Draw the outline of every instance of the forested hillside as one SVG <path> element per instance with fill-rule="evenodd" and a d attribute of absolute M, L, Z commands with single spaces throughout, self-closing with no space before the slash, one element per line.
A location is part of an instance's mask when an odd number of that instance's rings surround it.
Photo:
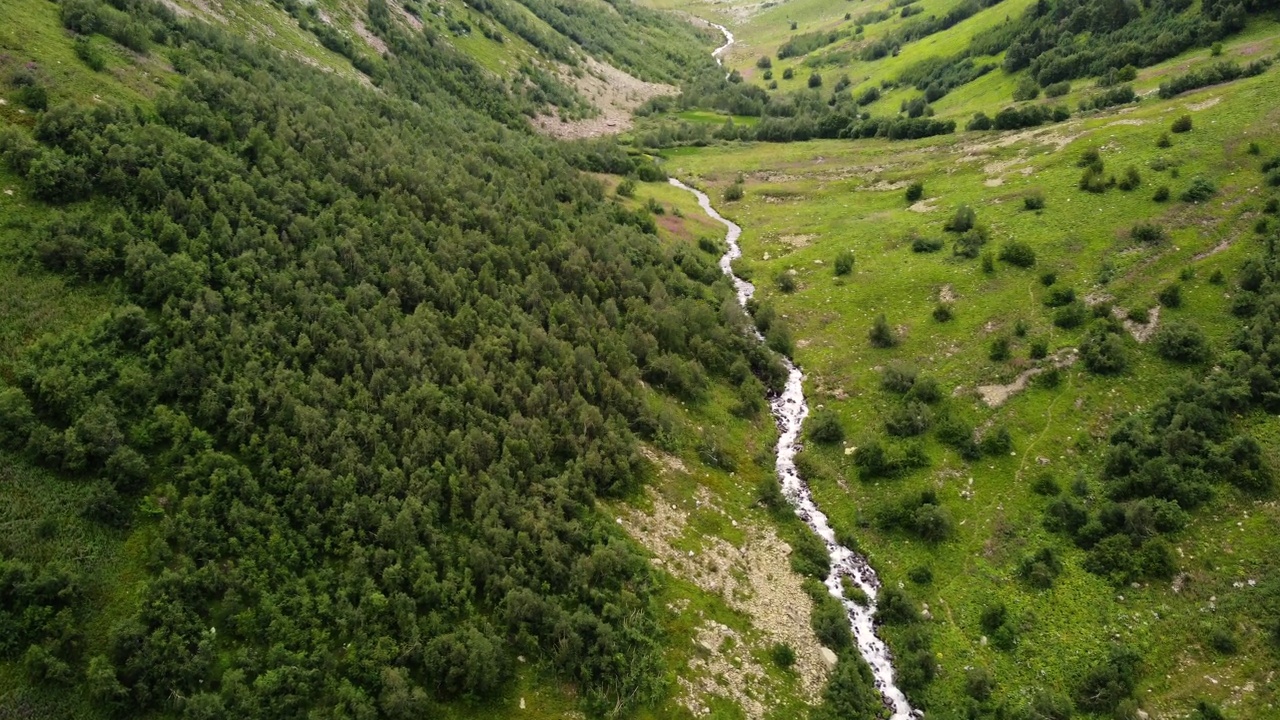
<path fill-rule="evenodd" d="M 1268 20 L 1280 6 L 1269 0 L 1238 2 L 1124 2 L 1120 0 L 972 0 L 954 3 L 931 0 L 890 0 L 856 8 L 808 0 L 762 6 L 744 30 L 728 76 L 710 69 L 683 84 L 680 96 L 653 98 L 641 111 L 658 119 L 671 111 L 708 110 L 720 113 L 721 124 L 693 121 L 648 123 L 638 140 L 652 147 L 704 143 L 713 140 L 801 141 L 816 138 L 866 138 L 911 139 L 947 134 L 966 129 L 1017 129 L 1065 120 L 1075 113 L 1136 102 L 1132 84 L 1140 71 L 1196 48 L 1208 48 L 1243 31 L 1251 21 Z M 1272 63 L 1267 57 L 1247 57 L 1226 72 L 1236 78 L 1264 73 Z"/>
<path fill-rule="evenodd" d="M 694 401 L 718 378 L 777 380 L 775 363 L 721 307 L 728 290 L 710 257 L 660 244 L 652 212 L 620 205 L 578 167 L 661 178 L 661 170 L 608 146 L 556 146 L 525 129 L 521 98 L 447 42 L 400 27 L 382 0 L 369 3 L 370 26 L 391 48 L 369 74 L 379 89 L 315 69 L 255 42 L 153 3 L 68 0 L 56 7 L 64 32 L 40 25 L 41 2 L 10 5 L 47 45 L 8 38 L 0 143 L 5 271 L 13 281 L 0 364 L 0 437 L 10 509 L 25 507 L 24 492 L 43 481 L 49 506 L 7 518 L 0 554 L 0 714 L 28 717 L 423 717 L 504 696 L 523 660 L 572 690 L 592 716 L 650 707 L 668 692 L 650 565 L 595 503 L 634 491 L 648 473 L 636 443 L 663 430 L 646 393 Z M 172 75 L 132 96 L 121 58 L 172 65 Z M 589 44 L 614 29 L 577 24 L 548 6 L 545 12 Z M 65 288 L 46 311 L 33 307 L 41 283 Z M 115 96 L 74 96 L 98 72 Z M 623 36 L 600 51 L 633 58 Z M 84 66 L 59 67 L 73 47 Z"/>

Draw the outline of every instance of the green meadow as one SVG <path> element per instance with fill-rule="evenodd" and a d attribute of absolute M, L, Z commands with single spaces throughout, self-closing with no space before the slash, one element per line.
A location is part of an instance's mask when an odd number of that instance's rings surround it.
<path fill-rule="evenodd" d="M 1258 588 L 1278 571 L 1275 547 L 1280 515 L 1273 495 L 1258 496 L 1223 487 L 1170 539 L 1177 562 L 1173 578 L 1116 585 L 1085 569 L 1086 553 L 1042 523 L 1050 499 L 1035 489 L 1047 477 L 1089 506 L 1105 497 L 1101 478 L 1108 439 L 1123 418 L 1151 407 L 1166 391 L 1210 370 L 1162 359 L 1148 336 L 1163 323 L 1186 322 L 1201 327 L 1214 351 L 1225 349 L 1242 324 L 1231 313 L 1235 276 L 1278 222 L 1265 208 L 1276 194 L 1259 171 L 1260 160 L 1280 152 L 1280 87 L 1274 71 L 1160 100 L 1153 91 L 1170 78 L 1224 59 L 1246 63 L 1280 49 L 1276 22 L 1261 18 L 1214 50 L 1199 48 L 1141 71 L 1133 84 L 1142 101 L 1106 111 L 1076 112 L 1077 103 L 1095 93 L 1093 80 L 1077 80 L 1061 99 L 1074 113 L 1069 121 L 1011 132 L 964 132 L 969 116 L 1006 107 L 1018 79 L 998 69 L 948 93 L 933 108 L 962 126 L 956 134 L 918 141 L 828 140 L 786 144 L 734 143 L 663 150 L 666 170 L 710 193 L 721 212 L 744 227 L 739 272 L 757 284 L 757 298 L 788 325 L 813 410 L 834 412 L 845 433 L 840 443 L 807 442 L 802 467 L 838 532 L 856 542 L 889 587 L 900 587 L 927 614 L 936 678 L 912 697 L 934 717 L 961 717 L 970 710 L 969 671 L 983 667 L 994 679 L 994 697 L 1010 708 L 1025 707 L 1043 691 L 1069 696 L 1118 643 L 1138 650 L 1143 661 L 1135 702 L 1153 717 L 1186 717 L 1201 699 L 1238 718 L 1276 716 L 1276 653 L 1251 607 L 1265 601 Z M 854 95 L 924 58 L 958 54 L 975 33 L 1002 23 L 1031 3 L 1004 2 L 879 61 L 836 60 L 848 38 L 802 57 L 777 60 L 776 48 L 794 33 L 843 28 L 845 15 L 888 5 L 794 2 L 761 9 L 691 4 L 679 7 L 728 24 L 740 41 L 729 64 L 760 84 L 755 57 L 772 54 L 774 79 L 790 66 L 796 76 L 773 92 L 801 89 L 813 65 L 828 79 L 847 72 Z M 890 478 L 866 479 L 853 461 L 860 446 L 895 442 L 885 427 L 903 401 L 881 387 L 886 368 L 906 366 L 936 381 L 944 393 L 932 415 L 962 417 L 980 433 L 1005 428 L 1013 441 L 1008 453 L 969 461 L 928 431 L 913 441 L 929 464 Z M 1062 287 L 1119 318 L 1143 317 L 1159 307 L 1155 326 L 1130 322 L 1122 338 L 1126 367 L 1118 376 L 1089 372 L 1072 354 L 1085 341 L 1086 327 L 1059 328 L 1046 301 Z M 932 543 L 879 521 L 888 509 L 924 491 L 933 492 L 955 526 L 950 539 Z M 953 253 L 957 235 L 943 229 L 960 206 L 969 206 L 990 237 L 977 258 Z M 1018 577 L 1023 559 L 1048 546 L 1064 559 L 1062 572 L 1048 589 L 1033 588 Z M 1136 188 L 1082 191 L 1082 155 L 1094 149 L 1112 177 L 1136 171 Z M 1280 422 L 1256 412 L 1236 421 L 1263 445 L 1269 463 L 1280 461 Z M 1005 605 L 1017 638 L 997 648 L 981 616 L 997 599 Z M 901 658 L 913 656 L 913 630 L 888 625 L 881 629 Z M 889 115 L 916 90 L 896 87 L 866 109 Z M 869 343 L 869 331 L 882 313 L 898 341 L 891 349 Z M 1156 245 L 1134 241 L 1130 231 L 1141 222 L 1161 225 L 1167 237 Z M 1030 268 L 998 259 L 1013 242 L 1035 251 Z M 1217 189 L 1202 202 L 1179 199 L 1198 177 Z M 1233 653 L 1214 648 L 1210 634 L 1226 627 L 1238 644 Z M 854 254 L 853 272 L 840 276 L 833 270 L 838 253 Z M 1063 366 L 1051 388 L 1034 377 L 1055 362 Z M 1175 284 L 1181 293 L 1178 307 L 1161 306 L 1160 293 Z M 1184 114 L 1194 121 L 1191 132 L 1171 133 L 1171 123 Z M 891 30 L 897 18 L 865 27 L 865 38 Z M 913 252 L 917 239 L 941 241 L 938 252 Z M 724 192 L 740 182 L 743 199 L 726 202 Z M 922 198 L 908 202 L 907 187 L 921 182 Z M 940 303 L 952 310 L 947 322 L 934 318 Z M 978 388 L 1003 396 L 993 407 Z M 1170 199 L 1152 199 L 1165 187 Z"/>

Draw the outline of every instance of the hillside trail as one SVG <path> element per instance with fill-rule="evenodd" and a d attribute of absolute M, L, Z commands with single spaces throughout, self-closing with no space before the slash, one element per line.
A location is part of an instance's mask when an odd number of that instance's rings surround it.
<path fill-rule="evenodd" d="M 798 515 L 824 542 L 831 562 L 831 571 L 824 583 L 831 595 L 841 601 L 852 628 L 859 652 L 871 668 L 875 683 L 892 715 L 891 720 L 907 720 L 923 716 L 912 708 L 901 689 L 895 684 L 891 653 L 882 640 L 876 636 L 873 621 L 881 583 L 866 558 L 838 542 L 826 516 L 817 505 L 808 486 L 797 471 L 795 459 L 801 447 L 799 438 L 803 422 L 809 411 L 803 392 L 803 373 L 790 359 L 783 357 L 788 376 L 784 391 L 769 402 L 779 431 L 775 470 L 784 494 Z M 731 262 L 742 255 L 738 242 L 742 228 L 720 215 L 712 206 L 707 195 L 673 178 L 669 184 L 694 194 L 705 214 L 726 227 L 727 252 L 720 259 L 720 269 L 733 280 L 738 301 L 744 310 L 755 289 L 753 285 L 732 273 Z M 845 598 L 843 590 L 845 582 L 853 582 L 870 600 L 863 606 Z M 753 327 L 752 331 L 762 343 L 764 338 Z"/>

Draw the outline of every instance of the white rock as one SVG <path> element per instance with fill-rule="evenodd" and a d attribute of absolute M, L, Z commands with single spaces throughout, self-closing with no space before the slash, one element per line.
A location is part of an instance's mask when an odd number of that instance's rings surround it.
<path fill-rule="evenodd" d="M 821 647 L 820 650 L 821 657 L 823 661 L 829 669 L 834 669 L 838 661 L 838 657 L 834 651 L 826 647 Z"/>

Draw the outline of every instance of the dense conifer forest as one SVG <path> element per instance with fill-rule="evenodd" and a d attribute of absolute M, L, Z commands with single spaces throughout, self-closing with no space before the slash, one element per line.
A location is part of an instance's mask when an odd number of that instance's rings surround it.
<path fill-rule="evenodd" d="M 393 28 L 382 0 L 370 2 L 371 22 L 395 50 L 375 74 L 380 92 L 330 76 L 201 22 L 183 20 L 156 3 L 67 0 L 61 13 L 68 28 L 167 47 L 182 79 L 147 108 L 61 102 L 0 133 L 3 162 L 54 210 L 44 218 L 17 221 L 24 262 L 78 282 L 117 288 L 121 302 L 88 328 L 43 339 L 21 355 L 0 383 L 0 439 L 15 455 L 93 487 L 83 514 L 110 529 L 150 526 L 139 602 L 95 645 L 85 640 L 104 578 L 69 564 L 0 559 L 0 655 L 21 662 L 36 682 L 87 693 L 94 706 L 128 716 L 156 712 L 192 717 L 424 717 L 439 702 L 501 694 L 521 655 L 578 688 L 591 714 L 613 714 L 649 703 L 663 691 L 662 642 L 651 609 L 654 578 L 647 562 L 595 508 L 595 499 L 633 492 L 647 473 L 635 443 L 660 429 L 638 394 L 645 383 L 682 398 L 698 398 L 712 377 L 777 379 L 773 359 L 745 339 L 712 255 L 674 254 L 658 244 L 652 215 L 606 201 L 600 185 L 574 166 L 661 176 L 659 170 L 608 145 L 557 146 L 524 130 L 520 99 L 446 44 Z"/>

